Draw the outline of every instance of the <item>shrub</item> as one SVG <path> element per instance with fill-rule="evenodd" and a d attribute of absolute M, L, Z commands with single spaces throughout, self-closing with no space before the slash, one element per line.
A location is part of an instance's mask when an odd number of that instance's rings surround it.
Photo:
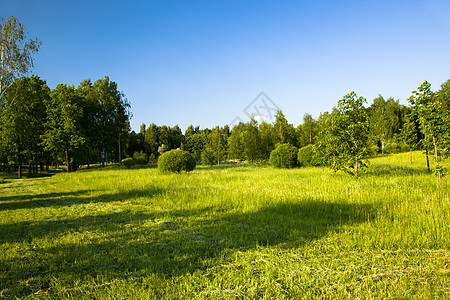
<path fill-rule="evenodd" d="M 168 172 L 175 172 L 179 173 L 182 171 L 188 172 L 194 169 L 196 165 L 196 162 L 192 155 L 189 152 L 181 150 L 175 149 L 163 153 L 158 159 L 157 163 L 159 171 Z"/>
<path fill-rule="evenodd" d="M 209 148 L 205 148 L 201 153 L 201 161 L 203 165 L 214 165 L 215 163 L 214 155 L 213 151 Z"/>
<path fill-rule="evenodd" d="M 126 159 L 122 159 L 121 163 L 128 169 L 132 167 L 135 163 L 136 162 L 132 159 L 134 158 L 124 158 Z"/>
<path fill-rule="evenodd" d="M 286 143 L 287 144 L 281 144 L 279 145 L 271 152 L 269 160 L 270 165 L 280 168 L 293 168 L 297 166 L 298 165 L 297 154 L 297 148 L 294 146 L 290 144 Z"/>
<path fill-rule="evenodd" d="M 156 162 L 156 158 L 154 154 L 152 152 L 149 157 L 149 162 L 152 163 Z"/>
<path fill-rule="evenodd" d="M 314 145 L 310 144 L 308 145 L 303 147 L 298 150 L 298 157 L 297 155 L 299 166 L 301 166 L 308 167 L 306 166 L 316 165 L 314 158 Z"/>

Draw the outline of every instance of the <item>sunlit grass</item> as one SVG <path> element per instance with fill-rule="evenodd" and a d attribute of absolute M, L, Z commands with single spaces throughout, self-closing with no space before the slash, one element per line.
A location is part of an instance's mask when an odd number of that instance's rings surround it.
<path fill-rule="evenodd" d="M 190 173 L 174 174 L 161 174 L 154 168 L 120 169 L 113 167 L 33 179 L 9 180 L 0 186 L 0 298 L 74 298 L 79 299 L 144 298 L 227 299 L 267 298 L 450 298 L 450 193 L 448 177 L 440 181 L 427 172 L 423 155 L 415 151 L 412 165 L 409 161 L 409 153 L 373 158 L 368 173 L 357 179 L 345 174 L 314 168 L 284 170 L 267 167 L 238 166 L 199 167 Z"/>

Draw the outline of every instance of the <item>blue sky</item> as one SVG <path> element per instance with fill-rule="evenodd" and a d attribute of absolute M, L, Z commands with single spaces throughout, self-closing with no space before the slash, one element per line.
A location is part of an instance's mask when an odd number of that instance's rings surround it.
<path fill-rule="evenodd" d="M 392 97 L 404 104 L 411 94 L 426 78 L 436 91 L 450 76 L 450 0 L 395 1 L 132 1 L 70 1 L 0 0 L 0 18 L 15 16 L 26 27 L 30 37 L 36 35 L 42 42 L 41 50 L 35 57 L 34 73 L 45 79 L 52 89 L 60 82 L 75 85 L 87 78 L 94 80 L 108 76 L 116 82 L 132 105 L 132 128 L 138 132 L 141 123 L 173 126 L 178 124 L 183 131 L 190 123 L 203 128 L 229 124 L 237 117 L 248 121 L 244 109 L 263 91 L 283 112 L 290 123 L 299 125 L 305 112 L 316 117 L 322 112 L 331 110 L 344 95 L 352 91 L 366 98 L 369 105 L 380 93 L 384 98 Z"/>

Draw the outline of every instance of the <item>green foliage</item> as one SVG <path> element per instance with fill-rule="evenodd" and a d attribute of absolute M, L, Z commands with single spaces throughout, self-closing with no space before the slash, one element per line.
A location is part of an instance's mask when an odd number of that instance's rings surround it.
<path fill-rule="evenodd" d="M 181 150 L 174 150 L 176 149 L 165 152 L 158 159 L 157 164 L 158 162 L 158 169 L 163 172 L 174 172 L 179 173 L 182 171 L 188 172 L 193 170 L 196 166 L 196 162 L 193 156 L 189 152 Z"/>
<path fill-rule="evenodd" d="M 128 170 L 129 169 L 133 166 L 135 165 L 135 160 L 132 158 L 124 158 L 126 159 L 122 159 L 121 164 L 125 166 Z"/>
<path fill-rule="evenodd" d="M 228 147 L 228 158 L 232 159 L 245 160 L 245 156 L 244 149 L 245 145 L 244 142 L 244 134 L 246 126 L 247 125 L 241 122 L 240 123 L 232 127 L 231 134 L 229 137 L 227 141 Z"/>
<path fill-rule="evenodd" d="M 149 161 L 148 155 L 142 151 L 138 152 L 135 152 L 133 156 L 133 157 L 136 161 L 136 164 L 141 165 L 146 165 Z"/>
<path fill-rule="evenodd" d="M 66 159 L 67 172 L 71 171 L 70 163 L 71 161 L 71 153 L 81 146 L 85 141 L 81 125 L 83 110 L 80 99 L 76 94 L 73 86 L 68 86 L 64 84 L 58 84 L 56 88 L 50 92 L 51 100 L 46 104 L 47 120 L 45 124 L 46 131 L 42 138 L 46 150 L 50 151 L 54 151 Z"/>
<path fill-rule="evenodd" d="M 289 143 L 292 145 L 296 144 L 296 139 L 295 130 L 292 124 L 289 124 L 284 115 L 281 111 L 277 111 L 275 116 L 276 118 L 275 122 L 273 126 L 273 132 L 274 144 L 278 144 Z"/>
<path fill-rule="evenodd" d="M 217 126 L 207 135 L 206 147 L 208 148 L 213 152 L 214 158 L 218 165 L 222 159 L 223 161 L 226 157 L 226 150 L 228 135 L 227 129 Z"/>
<path fill-rule="evenodd" d="M 245 158 L 251 162 L 257 162 L 257 160 L 261 158 L 261 139 L 256 121 L 252 116 L 250 121 L 246 124 L 245 129 L 243 133 L 244 151 Z"/>
<path fill-rule="evenodd" d="M 298 150 L 298 156 L 297 156 L 299 164 L 302 167 L 314 166 L 318 165 L 318 163 L 315 159 L 315 146 L 311 144 L 308 145 L 303 147 Z"/>
<path fill-rule="evenodd" d="M 297 153 L 297 148 L 289 143 L 279 145 L 271 152 L 269 160 L 270 165 L 279 168 L 293 168 L 298 166 Z"/>
<path fill-rule="evenodd" d="M 150 163 L 155 163 L 157 161 L 155 155 L 152 153 L 151 153 L 148 160 L 149 160 Z"/>
<path fill-rule="evenodd" d="M 316 159 L 321 163 L 325 165 L 331 166 L 334 171 L 342 170 L 354 175 L 357 177 L 361 171 L 366 171 L 368 166 L 364 159 L 368 152 L 369 122 L 367 112 L 363 105 L 366 100 L 362 97 L 358 97 L 355 92 L 351 92 L 338 101 L 337 110 L 328 118 L 319 135 L 317 144 Z"/>
<path fill-rule="evenodd" d="M 9 109 L 10 105 L 4 105 L 6 100 L 6 93 L 16 79 L 21 77 L 28 73 L 29 69 L 33 68 L 33 59 L 32 54 L 38 52 L 41 45 L 41 42 L 36 38 L 27 41 L 25 28 L 15 17 L 11 17 L 5 20 L 3 18 L 0 27 L 0 82 L 0 119 L 5 118 L 4 114 Z M 15 97 L 10 97 L 10 104 L 14 103 Z"/>
<path fill-rule="evenodd" d="M 209 147 L 207 147 L 202 151 L 201 156 L 201 161 L 203 165 L 214 165 L 215 162 L 214 153 Z"/>

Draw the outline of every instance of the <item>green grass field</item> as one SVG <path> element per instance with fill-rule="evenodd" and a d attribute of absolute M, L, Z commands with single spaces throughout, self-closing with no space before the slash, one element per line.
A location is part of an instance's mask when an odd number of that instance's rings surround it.
<path fill-rule="evenodd" d="M 386 299 L 450 299 L 450 195 L 449 176 L 440 180 L 426 172 L 424 156 L 416 151 L 413 164 L 409 164 L 409 153 L 373 158 L 368 173 L 357 179 L 345 174 L 314 168 L 284 170 L 267 167 L 238 166 L 200 167 L 190 173 L 160 174 L 156 168 L 124 169 L 110 167 L 29 179 L 7 179 L 0 186 L 0 299 L 59 299 L 296 299 L 303 298 L 346 299 L 363 298 Z"/>

